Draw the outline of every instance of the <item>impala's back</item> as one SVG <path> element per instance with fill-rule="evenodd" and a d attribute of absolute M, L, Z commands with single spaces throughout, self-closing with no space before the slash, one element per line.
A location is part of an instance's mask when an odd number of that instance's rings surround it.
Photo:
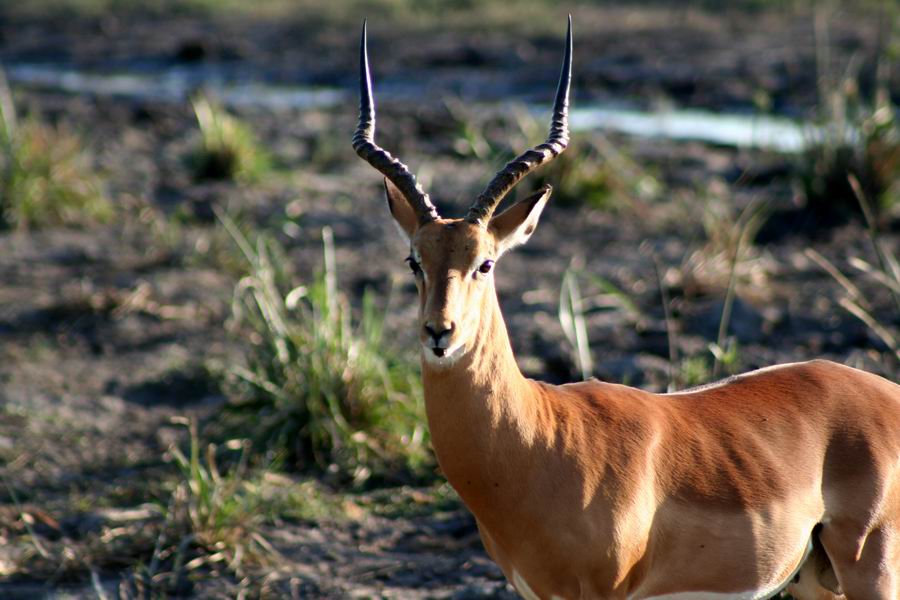
<path fill-rule="evenodd" d="M 756 597 L 765 598 L 790 582 L 813 547 L 830 541 L 835 554 L 854 563 L 873 533 L 878 537 L 884 526 L 896 527 L 900 513 L 900 386 L 883 378 L 828 361 L 814 361 L 764 369 L 695 391 L 658 395 L 623 386 L 592 381 L 558 387 L 538 384 L 554 413 L 544 417 L 545 428 L 539 436 L 578 467 L 562 479 L 573 486 L 563 492 L 557 472 L 544 472 L 533 510 L 538 513 L 543 498 L 553 498 L 557 511 L 579 515 L 564 525 L 551 520 L 535 538 L 551 535 L 572 539 L 569 555 L 584 557 L 580 571 L 594 590 L 607 589 L 611 562 L 617 587 L 638 598 L 703 589 L 741 594 L 754 589 Z M 596 523 L 617 523 L 617 528 L 597 527 Z M 604 556 L 589 552 L 590 548 L 604 548 Z M 610 490 L 615 490 L 616 502 L 610 503 Z M 569 536 L 558 535 L 567 525 Z"/>

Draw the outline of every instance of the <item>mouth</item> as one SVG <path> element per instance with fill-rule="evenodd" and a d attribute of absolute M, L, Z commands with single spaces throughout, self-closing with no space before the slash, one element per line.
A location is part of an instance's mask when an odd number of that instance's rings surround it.
<path fill-rule="evenodd" d="M 465 345 L 447 348 L 425 345 L 423 347 L 425 359 L 430 363 L 436 365 L 448 365 L 456 361 L 465 351 Z"/>

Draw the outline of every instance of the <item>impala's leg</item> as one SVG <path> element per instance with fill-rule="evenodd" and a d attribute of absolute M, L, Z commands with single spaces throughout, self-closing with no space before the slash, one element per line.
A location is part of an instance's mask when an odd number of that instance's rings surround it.
<path fill-rule="evenodd" d="M 842 600 L 846 597 L 841 595 L 835 572 L 819 538 L 820 527 L 816 527 L 812 535 L 812 551 L 799 571 L 795 580 L 786 590 L 797 600 Z"/>
<path fill-rule="evenodd" d="M 842 600 L 846 597 L 842 595 L 836 595 L 820 585 L 813 570 L 805 567 L 798 574 L 799 580 L 788 586 L 787 591 L 795 600 Z"/>
<path fill-rule="evenodd" d="M 900 532 L 894 523 L 879 525 L 862 538 L 860 530 L 856 524 L 834 522 L 823 527 L 821 538 L 830 558 L 840 584 L 848 600 L 900 600 Z"/>

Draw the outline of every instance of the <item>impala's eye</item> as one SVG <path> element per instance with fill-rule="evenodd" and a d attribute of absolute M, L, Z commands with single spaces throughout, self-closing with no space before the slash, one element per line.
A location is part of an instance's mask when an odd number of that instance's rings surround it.
<path fill-rule="evenodd" d="M 494 260 L 486 260 L 478 268 L 477 272 L 482 274 L 486 274 L 490 272 L 494 264 Z"/>
<path fill-rule="evenodd" d="M 414 258 L 410 256 L 406 260 L 413 274 L 417 275 L 421 272 L 421 268 L 418 262 Z"/>

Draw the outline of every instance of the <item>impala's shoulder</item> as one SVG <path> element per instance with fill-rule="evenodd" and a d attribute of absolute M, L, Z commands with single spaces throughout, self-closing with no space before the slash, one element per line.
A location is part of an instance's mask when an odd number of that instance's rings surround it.
<path fill-rule="evenodd" d="M 591 379 L 586 381 L 557 385 L 538 383 L 545 401 L 544 405 L 552 416 L 553 428 L 573 432 L 577 435 L 583 435 L 583 447 L 597 450 L 601 444 L 599 440 L 614 437 L 622 441 L 627 439 L 634 442 L 651 439 L 663 424 L 667 410 L 659 395 L 628 386 Z"/>

